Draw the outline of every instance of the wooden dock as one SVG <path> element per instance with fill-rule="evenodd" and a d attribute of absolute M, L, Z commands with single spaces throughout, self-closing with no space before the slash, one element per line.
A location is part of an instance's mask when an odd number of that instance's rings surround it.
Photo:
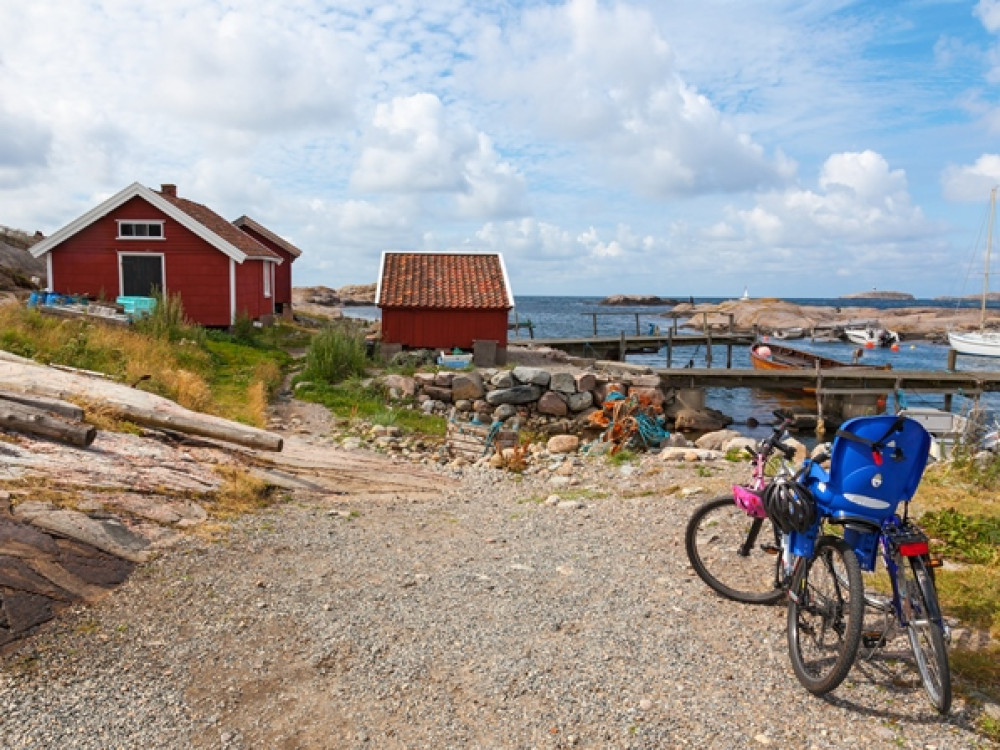
<path fill-rule="evenodd" d="M 732 346 L 748 346 L 756 340 L 752 333 L 709 333 L 675 334 L 671 328 L 664 333 L 657 335 L 631 335 L 578 337 L 568 338 L 535 338 L 530 341 L 532 346 L 544 346 L 563 351 L 576 357 L 624 361 L 626 354 L 655 354 L 666 347 L 666 364 L 670 368 L 675 348 L 705 347 L 707 360 L 711 364 L 712 346 L 726 346 L 726 367 L 732 367 Z M 521 343 L 512 339 L 509 344 Z"/>

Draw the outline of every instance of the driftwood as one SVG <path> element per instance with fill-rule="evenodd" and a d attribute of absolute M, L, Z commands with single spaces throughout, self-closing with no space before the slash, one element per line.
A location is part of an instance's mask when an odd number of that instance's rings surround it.
<path fill-rule="evenodd" d="M 53 413 L 70 420 L 84 421 L 84 409 L 78 405 L 62 400 L 28 395 L 0 389 L 0 399 L 11 401 L 33 408 Z"/>
<path fill-rule="evenodd" d="M 218 417 L 189 410 L 168 399 L 116 383 L 47 367 L 7 353 L 0 354 L 0 388 L 17 393 L 56 399 L 76 398 L 107 409 L 125 419 L 147 426 L 172 430 L 237 444 L 261 450 L 280 451 L 284 442 L 279 435 Z"/>
<path fill-rule="evenodd" d="M 0 427 L 56 439 L 76 446 L 89 446 L 93 441 L 97 432 L 95 427 L 79 421 L 71 421 L 43 410 L 0 398 Z"/>

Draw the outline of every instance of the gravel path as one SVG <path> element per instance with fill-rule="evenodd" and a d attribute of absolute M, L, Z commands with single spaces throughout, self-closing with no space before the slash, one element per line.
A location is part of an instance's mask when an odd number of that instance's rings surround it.
<path fill-rule="evenodd" d="M 958 696 L 950 718 L 940 719 L 926 700 L 913 667 L 905 661 L 857 665 L 843 685 L 825 701 L 805 692 L 791 671 L 784 640 L 784 608 L 752 608 L 718 599 L 691 573 L 682 546 L 683 525 L 693 505 L 724 488 L 736 467 L 725 463 L 711 471 L 650 458 L 621 470 L 599 461 L 581 463 L 570 486 L 553 486 L 551 477 L 502 478 L 492 470 L 466 469 L 455 489 L 409 496 L 300 496 L 289 504 L 238 523 L 222 544 L 191 539 L 141 569 L 123 586 L 96 605 L 73 609 L 0 658 L 0 743 L 6 748 L 725 748 L 792 747 L 948 748 L 993 747 L 971 730 L 974 709 Z M 543 502 L 555 492 L 562 503 Z"/>

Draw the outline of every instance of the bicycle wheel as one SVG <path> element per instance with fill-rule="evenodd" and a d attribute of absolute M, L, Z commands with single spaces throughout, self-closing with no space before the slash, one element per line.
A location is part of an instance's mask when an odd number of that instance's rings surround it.
<path fill-rule="evenodd" d="M 788 603 L 787 637 L 793 669 L 800 682 L 812 693 L 822 695 L 835 689 L 847 675 L 857 654 L 861 635 L 865 604 L 861 572 L 855 553 L 842 539 L 824 535 L 817 541 L 814 558 L 804 561 L 804 568 L 793 581 Z"/>
<path fill-rule="evenodd" d="M 685 533 L 685 545 L 688 557 L 696 573 L 711 588 L 722 596 L 742 603 L 773 604 L 780 600 L 784 594 L 777 577 L 780 560 L 780 541 L 775 528 L 769 519 L 753 519 L 735 504 L 730 494 L 710 500 L 698 508 L 689 520 Z"/>
<path fill-rule="evenodd" d="M 950 708 L 952 695 L 949 664 L 935 587 L 930 573 L 922 557 L 909 557 L 909 566 L 905 559 L 899 561 L 899 590 L 902 603 L 903 614 L 907 621 L 907 632 L 924 687 L 932 703 L 940 713 L 947 713 Z"/>

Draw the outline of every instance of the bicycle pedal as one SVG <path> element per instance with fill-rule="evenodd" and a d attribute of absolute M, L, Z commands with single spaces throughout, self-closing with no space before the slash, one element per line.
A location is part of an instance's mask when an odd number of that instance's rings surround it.
<path fill-rule="evenodd" d="M 773 555 L 777 555 L 781 551 L 779 547 L 769 544 L 761 545 L 761 550 L 766 554 Z"/>

